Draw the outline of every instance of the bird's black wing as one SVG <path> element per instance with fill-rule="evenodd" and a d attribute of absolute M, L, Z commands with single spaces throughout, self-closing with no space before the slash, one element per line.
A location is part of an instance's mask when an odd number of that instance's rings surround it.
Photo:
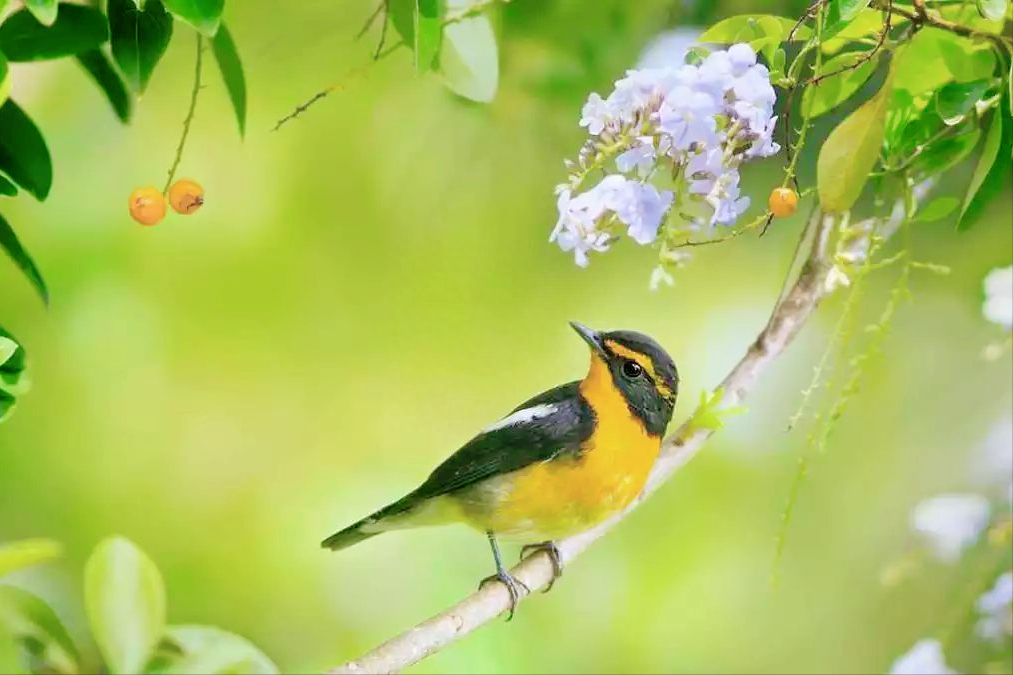
<path fill-rule="evenodd" d="M 436 468 L 425 482 L 409 496 L 413 501 L 427 499 L 456 491 L 496 475 L 512 472 L 534 463 L 546 461 L 555 457 L 579 452 L 581 443 L 593 433 L 594 412 L 578 391 L 579 382 L 572 382 L 549 390 L 527 401 L 513 411 L 501 422 L 475 437 Z M 535 411 L 543 414 L 534 414 L 528 419 L 524 419 L 524 411 Z M 519 415 L 516 422 L 508 422 L 513 415 Z"/>

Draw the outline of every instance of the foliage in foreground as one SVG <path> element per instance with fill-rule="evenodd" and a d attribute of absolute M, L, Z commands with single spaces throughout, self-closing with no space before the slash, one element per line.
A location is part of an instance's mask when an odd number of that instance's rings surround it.
<path fill-rule="evenodd" d="M 0 672 L 62 674 L 94 672 L 126 673 L 198 673 L 239 675 L 258 673 L 270 674 L 278 672 L 271 660 L 246 639 L 216 627 L 166 624 L 166 593 L 160 572 L 153 562 L 128 539 L 113 537 L 100 542 L 91 555 L 84 569 L 84 607 L 93 640 L 102 659 L 101 664 L 89 661 L 75 643 L 54 610 L 40 597 L 15 585 L 0 584 Z M 48 540 L 27 540 L 0 546 L 0 576 L 55 559 L 60 553 L 60 545 Z"/>

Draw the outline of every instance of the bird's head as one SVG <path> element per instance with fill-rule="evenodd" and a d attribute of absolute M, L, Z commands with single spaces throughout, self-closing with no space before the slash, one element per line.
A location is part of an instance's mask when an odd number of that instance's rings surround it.
<path fill-rule="evenodd" d="M 571 326 L 591 347 L 591 367 L 586 382 L 604 392 L 610 389 L 618 390 L 630 410 L 643 424 L 648 433 L 659 436 L 663 434 L 672 416 L 678 392 L 679 377 L 674 361 L 656 341 L 644 334 L 625 330 L 605 332 L 595 331 L 577 322 L 571 322 Z"/>

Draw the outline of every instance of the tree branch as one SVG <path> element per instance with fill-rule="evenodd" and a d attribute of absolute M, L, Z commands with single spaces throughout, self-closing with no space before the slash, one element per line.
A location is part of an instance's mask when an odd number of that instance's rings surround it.
<path fill-rule="evenodd" d="M 775 306 L 766 326 L 720 385 L 724 393 L 722 406 L 733 406 L 740 402 L 754 386 L 758 378 L 785 349 L 814 311 L 825 294 L 825 281 L 828 270 L 827 250 L 830 233 L 836 222 L 834 217 L 824 215 L 816 209 L 802 236 L 813 235 L 810 251 L 793 286 Z M 329 673 L 395 673 L 442 649 L 504 613 L 509 607 L 509 596 L 503 584 L 487 584 L 447 610 L 392 638 L 359 658 L 336 667 Z M 714 430 L 692 427 L 692 417 L 664 441 L 660 455 L 641 494 L 626 510 L 593 529 L 558 542 L 564 564 L 569 564 L 594 541 L 600 538 L 654 492 L 701 449 Z M 548 554 L 541 552 L 527 558 L 511 570 L 511 574 L 533 591 L 545 588 L 554 575 Z"/>

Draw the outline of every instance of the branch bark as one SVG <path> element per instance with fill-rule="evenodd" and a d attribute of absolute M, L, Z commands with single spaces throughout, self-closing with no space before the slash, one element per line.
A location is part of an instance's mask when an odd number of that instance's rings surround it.
<path fill-rule="evenodd" d="M 722 406 L 733 406 L 743 400 L 761 375 L 792 341 L 826 293 L 825 282 L 829 266 L 827 259 L 828 241 L 836 219 L 815 210 L 802 236 L 812 233 L 811 247 L 795 282 L 776 304 L 766 325 L 741 359 L 719 385 L 723 392 Z M 507 611 L 510 602 L 507 590 L 500 584 L 488 584 L 443 612 L 392 638 L 355 660 L 347 662 L 328 672 L 333 674 L 394 673 L 414 664 L 458 640 Z M 564 564 L 569 564 L 594 541 L 600 538 L 654 492 L 701 449 L 714 430 L 693 427 L 691 418 L 664 441 L 661 452 L 643 491 L 626 510 L 591 530 L 557 542 Z M 547 553 L 540 552 L 527 558 L 511 570 L 512 574 L 534 592 L 549 585 L 554 573 Z"/>

